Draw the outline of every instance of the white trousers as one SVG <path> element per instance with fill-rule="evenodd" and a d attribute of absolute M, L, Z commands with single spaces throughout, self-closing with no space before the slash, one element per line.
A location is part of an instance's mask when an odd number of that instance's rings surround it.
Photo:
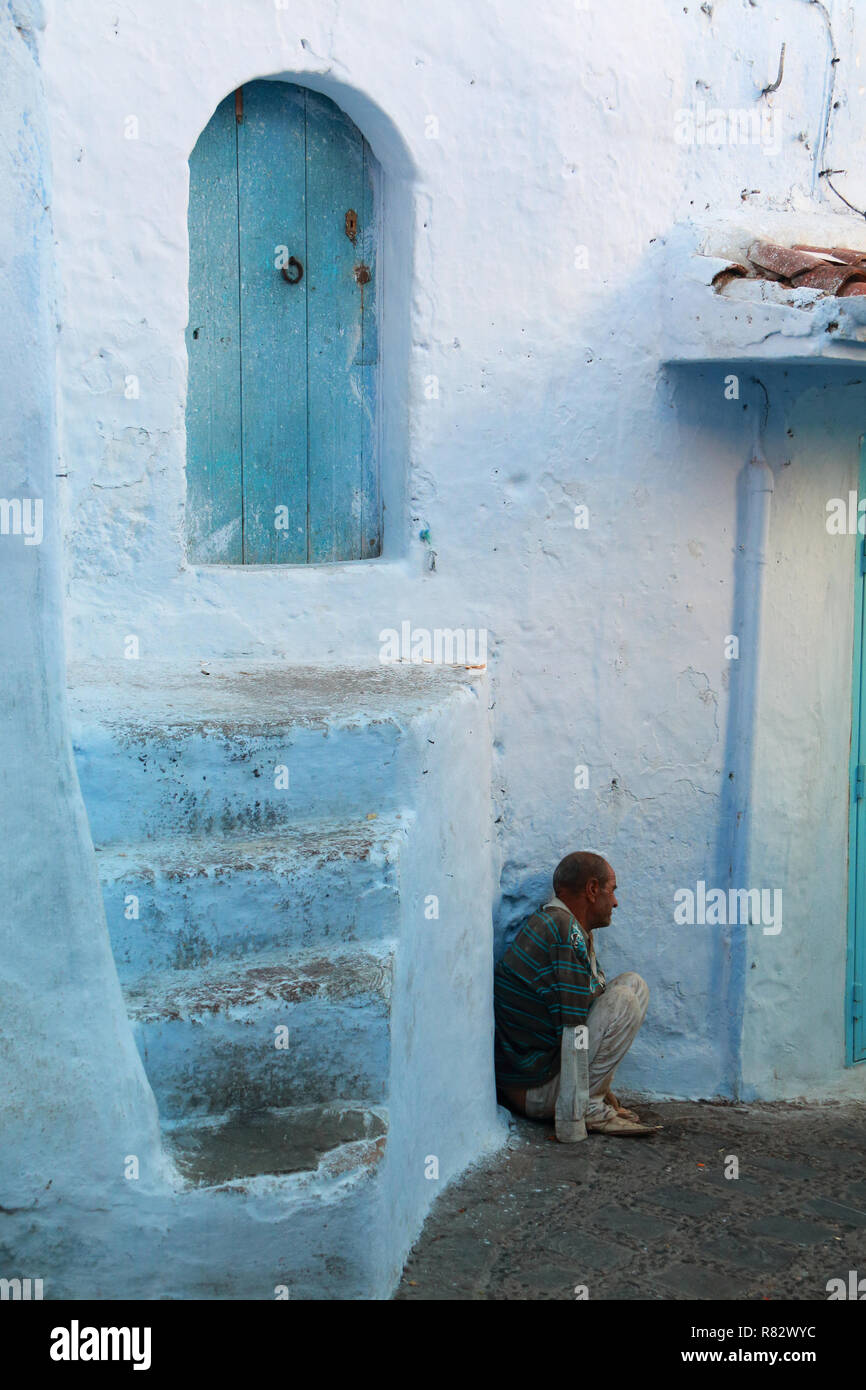
<path fill-rule="evenodd" d="M 603 1099 L 604 1093 L 611 1089 L 615 1070 L 628 1051 L 645 1017 L 649 1000 L 649 990 L 644 980 L 635 972 L 624 972 L 608 982 L 604 991 L 594 999 L 587 1016 L 588 1046 L 589 1096 L 586 1112 L 586 1118 L 600 1119 L 615 1112 Z M 554 1117 L 562 1077 L 558 1074 L 543 1086 L 527 1089 L 525 1108 L 527 1116 L 534 1119 Z"/>

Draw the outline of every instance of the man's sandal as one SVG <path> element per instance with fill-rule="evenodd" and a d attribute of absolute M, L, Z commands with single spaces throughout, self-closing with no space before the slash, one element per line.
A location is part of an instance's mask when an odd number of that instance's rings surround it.
<path fill-rule="evenodd" d="M 586 1119 L 586 1128 L 588 1132 L 596 1132 L 627 1137 L 635 1137 L 657 1133 L 662 1129 L 662 1125 L 647 1125 L 639 1121 L 630 1119 L 618 1114 L 598 1120 Z"/>
<path fill-rule="evenodd" d="M 622 1105 L 611 1092 L 607 1092 L 603 1097 L 607 1104 L 613 1108 L 617 1114 L 629 1119 L 639 1122 L 640 1118 L 636 1112 Z"/>

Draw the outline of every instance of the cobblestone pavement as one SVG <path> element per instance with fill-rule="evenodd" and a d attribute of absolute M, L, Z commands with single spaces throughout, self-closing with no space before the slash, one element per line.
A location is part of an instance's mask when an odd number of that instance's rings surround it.
<path fill-rule="evenodd" d="M 854 1271 L 866 1278 L 866 1103 L 804 1104 L 643 1103 L 633 1100 L 643 1118 L 664 1124 L 663 1132 L 650 1139 L 624 1139 L 594 1134 L 572 1147 L 558 1144 L 549 1125 L 512 1117 L 508 1145 L 489 1161 L 476 1166 L 441 1194 L 405 1267 L 397 1300 L 573 1300 L 582 1284 L 591 1300 L 827 1299 L 827 1280 Z M 725 1178 L 726 1157 L 738 1158 L 739 1177 Z"/>

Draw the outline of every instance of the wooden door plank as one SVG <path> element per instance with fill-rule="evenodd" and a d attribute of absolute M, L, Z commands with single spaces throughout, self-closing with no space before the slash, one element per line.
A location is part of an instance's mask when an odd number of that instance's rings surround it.
<path fill-rule="evenodd" d="M 378 417 L 379 373 L 377 292 L 378 277 L 377 250 L 379 242 L 379 228 L 374 200 L 373 159 L 368 143 L 364 141 L 364 177 L 360 232 L 356 249 L 360 246 L 361 260 L 370 267 L 371 281 L 366 287 L 362 304 L 362 352 L 358 365 L 361 370 L 359 385 L 367 425 L 361 463 L 362 471 L 361 499 L 362 503 L 360 558 L 371 558 L 381 554 L 382 520 L 380 490 Z"/>
<path fill-rule="evenodd" d="M 373 484 L 375 459 L 375 338 L 364 339 L 375 320 L 376 277 L 374 228 L 370 225 L 372 209 L 371 164 L 363 137 L 347 116 L 325 97 L 308 91 L 306 101 L 308 304 L 308 358 L 309 558 L 311 562 L 348 560 L 378 553 L 378 527 L 369 531 L 378 505 Z M 346 234 L 346 213 L 351 208 L 358 214 L 358 233 L 354 244 Z M 372 276 L 366 284 L 359 284 L 354 269 L 364 263 Z"/>
<path fill-rule="evenodd" d="M 234 95 L 221 102 L 190 156 L 189 235 L 189 320 L 185 336 L 188 356 L 187 427 L 187 531 L 189 557 L 200 563 L 241 563 L 242 537 L 240 506 L 242 465 L 240 381 L 237 166 Z"/>
<path fill-rule="evenodd" d="M 291 83 L 257 81 L 244 86 L 243 119 L 238 129 L 239 236 L 241 275 L 241 400 L 243 439 L 243 558 L 246 563 L 304 563 L 307 558 L 307 250 L 305 242 L 305 168 L 304 91 Z M 302 263 L 305 273 L 298 284 L 287 284 L 276 262 L 281 245 Z M 276 508 L 288 508 L 288 530 L 275 527 Z"/>
<path fill-rule="evenodd" d="M 857 765 L 866 763 L 866 582 L 863 571 L 864 538 L 857 535 L 854 542 L 855 582 L 853 676 L 851 759 L 850 771 L 851 805 L 849 841 L 849 932 L 847 970 L 848 1052 L 850 1061 L 866 1060 L 866 1024 L 862 1004 L 855 1008 L 855 985 L 866 986 L 866 798 L 857 798 Z M 866 441 L 861 446 L 859 481 L 859 496 L 866 494 Z"/>

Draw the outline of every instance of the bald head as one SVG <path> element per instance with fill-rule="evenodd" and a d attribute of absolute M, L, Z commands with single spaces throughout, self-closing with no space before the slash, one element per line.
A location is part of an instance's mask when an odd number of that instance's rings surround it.
<path fill-rule="evenodd" d="M 570 853 L 558 864 L 553 877 L 553 893 L 566 905 L 583 927 L 589 930 L 609 925 L 613 908 L 617 906 L 615 873 L 610 864 L 600 855 L 587 851 Z"/>

